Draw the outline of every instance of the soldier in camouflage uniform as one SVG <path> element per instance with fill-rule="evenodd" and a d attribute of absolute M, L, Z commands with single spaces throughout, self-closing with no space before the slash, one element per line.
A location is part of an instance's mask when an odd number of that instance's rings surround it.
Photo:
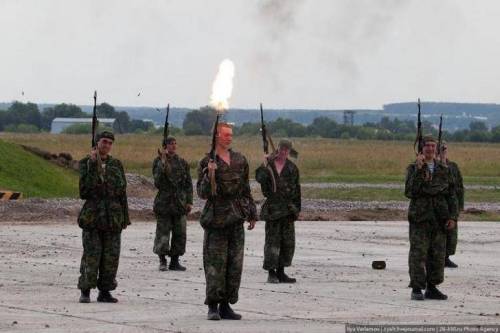
<path fill-rule="evenodd" d="M 459 211 L 464 211 L 464 190 L 463 179 L 460 170 L 458 166 L 455 162 L 449 160 L 447 156 L 448 146 L 446 142 L 443 142 L 440 156 L 443 163 L 447 165 L 450 170 L 455 181 L 456 196 L 458 201 L 458 207 Z M 457 264 L 450 260 L 449 256 L 456 254 L 456 250 L 458 239 L 458 223 L 457 226 L 451 230 L 448 230 L 447 235 L 446 246 L 446 250 L 445 267 L 452 268 L 456 268 L 459 266 Z"/>
<path fill-rule="evenodd" d="M 216 153 L 216 161 L 212 161 L 210 154 L 200 161 L 198 169 L 197 194 L 200 198 L 207 199 L 200 218 L 200 223 L 204 230 L 203 259 L 206 282 L 206 297 L 205 302 L 208 306 L 208 320 L 232 319 L 239 320 L 241 316 L 233 311 L 229 305 L 237 302 L 242 272 L 244 252 L 244 232 L 243 223 L 246 219 L 249 223 L 249 231 L 254 228 L 256 220 L 256 208 L 250 191 L 249 180 L 249 167 L 246 158 L 241 154 L 230 149 L 232 138 L 232 127 L 225 123 L 220 123 L 217 130 Z M 215 173 L 216 194 L 212 195 L 211 178 L 211 173 Z"/>
<path fill-rule="evenodd" d="M 263 268 L 268 271 L 268 283 L 295 283 L 296 279 L 287 276 L 284 271 L 284 267 L 290 267 L 293 258 L 295 246 L 295 230 L 294 223 L 298 218 L 301 207 L 301 192 L 299 180 L 299 171 L 295 164 L 288 159 L 290 152 L 294 152 L 291 141 L 281 140 L 276 156 L 265 156 L 263 164 L 256 171 L 256 180 L 261 184 L 261 188 L 266 200 L 262 207 L 260 218 L 265 221 L 265 239 Z"/>
<path fill-rule="evenodd" d="M 155 185 L 159 189 L 154 202 L 154 210 L 157 220 L 156 232 L 154 244 L 153 252 L 159 256 L 160 264 L 159 271 L 167 271 L 167 266 L 166 255 L 171 257 L 169 270 L 184 271 L 187 269 L 179 263 L 179 257 L 185 253 L 186 243 L 186 215 L 190 212 L 193 202 L 193 186 L 188 163 L 176 154 L 176 139 L 170 135 L 164 142 L 162 156 L 158 156 L 153 163 L 153 173 Z M 170 243 L 170 234 L 172 238 Z"/>
<path fill-rule="evenodd" d="M 405 194 L 410 200 L 408 216 L 409 222 L 409 237 L 410 241 L 409 264 L 410 285 L 412 289 L 411 300 L 424 300 L 422 289 L 426 288 L 425 298 L 443 300 L 448 298 L 435 287 L 444 281 L 444 264 L 446 253 L 446 231 L 455 228 L 458 212 L 454 180 L 450 170 L 446 165 L 435 159 L 435 155 L 437 143 L 431 136 L 425 136 L 423 140 L 423 152 L 417 156 L 416 162 L 408 166 L 405 185 Z"/>
<path fill-rule="evenodd" d="M 99 134 L 96 139 L 97 143 L 97 149 L 92 150 L 91 154 L 79 161 L 80 178 L 79 183 L 80 197 L 85 201 L 78 218 L 78 224 L 83 229 L 82 234 L 83 250 L 78 287 L 81 291 L 80 303 L 90 303 L 90 288 L 99 288 L 98 302 L 116 303 L 117 299 L 109 293 L 117 287 L 116 275 L 119 262 L 121 238 L 121 231 L 130 224 L 126 192 L 126 180 L 122 163 L 118 160 L 109 155 L 114 139 L 114 135 L 106 131 Z M 100 167 L 98 161 L 102 163 Z"/>

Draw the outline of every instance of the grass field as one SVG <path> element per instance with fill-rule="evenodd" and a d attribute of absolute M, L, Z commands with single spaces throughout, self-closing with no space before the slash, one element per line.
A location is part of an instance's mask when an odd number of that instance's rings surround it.
<path fill-rule="evenodd" d="M 399 183 L 403 182 L 405 168 L 414 156 L 412 143 L 406 142 L 364 141 L 304 138 L 293 140 L 299 153 L 299 158 L 296 162 L 300 168 L 302 181 L 315 182 Z M 450 157 L 459 164 L 467 184 L 500 185 L 500 144 L 466 144 L 450 144 Z M 112 154 L 122 160 L 128 172 L 135 172 L 151 176 L 151 164 L 162 137 L 147 135 L 133 135 L 118 135 Z M 1 133 L 0 138 L 15 143 L 38 147 L 51 152 L 70 152 L 76 160 L 88 154 L 90 140 L 88 135 L 15 134 Z M 345 200 L 378 200 L 382 201 L 395 200 L 405 200 L 402 190 L 361 188 L 345 189 L 320 189 L 304 188 L 304 197 Z M 209 149 L 209 137 L 178 137 L 179 154 L 189 162 L 194 177 L 198 161 Z M 244 153 L 250 160 L 251 179 L 255 169 L 262 159 L 261 142 L 258 137 L 236 137 L 233 145 L 235 149 Z M 495 202 L 500 195 L 497 190 L 468 190 L 466 198 L 468 202 Z M 46 196 L 53 192 L 55 197 L 66 192 L 70 196 L 76 195 L 76 175 L 67 175 L 75 184 L 62 190 L 51 191 L 52 183 L 37 187 L 48 189 L 44 193 L 30 188 L 25 191 L 35 196 Z M 3 180 L 0 184 L 10 185 Z"/>
<path fill-rule="evenodd" d="M 404 195 L 404 191 L 400 189 L 361 188 L 339 189 L 338 188 L 334 189 L 330 188 L 326 189 L 308 188 L 303 188 L 302 193 L 305 198 L 316 199 L 346 200 L 365 201 L 370 201 L 374 200 L 379 201 L 397 201 L 408 200 Z M 487 202 L 491 203 L 498 202 L 500 197 L 500 190 L 482 190 L 473 189 L 471 190 L 466 190 L 465 197 L 465 202 Z"/>
<path fill-rule="evenodd" d="M 54 197 L 75 197 L 78 193 L 78 177 L 75 172 L 61 168 L 26 151 L 19 146 L 6 142 L 0 141 L 0 189 L 4 190 L 21 191 L 25 197 L 41 197 L 45 198 Z"/>
<path fill-rule="evenodd" d="M 380 183 L 399 183 L 403 181 L 406 166 L 414 159 L 413 144 L 409 142 L 339 140 L 316 138 L 301 138 L 293 140 L 299 153 L 298 163 L 303 181 L 322 182 L 357 182 Z M 467 184 L 477 184 L 500 185 L 500 144 L 452 143 L 450 147 L 450 158 L 458 162 Z M 161 140 L 160 136 L 129 134 L 118 135 L 112 154 L 123 161 L 127 171 L 151 176 L 151 164 Z M 14 134 L 0 133 L 0 138 L 12 142 L 34 146 L 53 152 L 69 152 L 78 160 L 89 152 L 90 139 L 89 135 Z M 178 153 L 188 161 L 194 176 L 198 161 L 209 149 L 210 137 L 178 137 Z M 262 144 L 259 137 L 236 137 L 233 144 L 234 149 L 244 153 L 250 160 L 251 179 L 253 172 L 262 159 Z"/>

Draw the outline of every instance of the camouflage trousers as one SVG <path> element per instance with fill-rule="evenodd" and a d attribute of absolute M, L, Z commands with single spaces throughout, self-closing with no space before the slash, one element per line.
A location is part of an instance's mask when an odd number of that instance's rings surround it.
<path fill-rule="evenodd" d="M 450 256 L 455 254 L 456 252 L 457 245 L 458 241 L 458 222 L 456 226 L 453 230 L 448 230 L 446 234 L 446 256 Z"/>
<path fill-rule="evenodd" d="M 114 290 L 117 286 L 116 276 L 119 263 L 121 240 L 121 232 L 114 232 L 102 231 L 95 229 L 90 230 L 83 230 L 82 234 L 83 252 L 80 268 L 80 275 L 78 283 L 78 288 L 84 290 L 95 288 L 104 291 L 109 291 Z"/>
<path fill-rule="evenodd" d="M 161 216 L 157 215 L 156 233 L 154 243 L 153 252 L 158 255 L 181 256 L 185 253 L 186 247 L 186 215 L 179 216 L 171 215 Z"/>
<path fill-rule="evenodd" d="M 279 267 L 287 267 L 291 265 L 295 248 L 295 230 L 293 217 L 289 216 L 276 220 L 265 222 L 265 236 L 264 257 L 263 268 L 266 270 L 276 269 Z"/>
<path fill-rule="evenodd" d="M 244 241 L 245 237 L 243 223 L 238 223 L 224 228 L 205 229 L 204 235 L 203 252 L 203 260 L 206 283 L 206 295 L 205 304 L 218 303 L 225 301 L 233 304 L 238 301 L 238 295 L 241 279 L 244 254 Z"/>
<path fill-rule="evenodd" d="M 409 265 L 410 285 L 413 288 L 425 289 L 427 283 L 438 285 L 444 281 L 444 264 L 446 252 L 446 233 L 443 226 L 433 221 L 426 221 L 417 223 L 410 223 L 409 231 L 410 237 Z"/>

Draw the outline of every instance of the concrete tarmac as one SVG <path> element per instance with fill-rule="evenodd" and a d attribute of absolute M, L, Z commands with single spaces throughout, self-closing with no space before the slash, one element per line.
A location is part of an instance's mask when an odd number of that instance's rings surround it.
<path fill-rule="evenodd" d="M 180 260 L 189 269 L 185 272 L 158 272 L 158 260 L 152 252 L 155 224 L 136 222 L 123 232 L 121 260 L 118 275 L 118 289 L 112 294 L 120 300 L 117 304 L 96 303 L 96 290 L 91 292 L 92 304 L 78 304 L 79 291 L 76 287 L 82 250 L 81 231 L 75 223 L 56 221 L 50 224 L 0 223 L 0 331 L 7 332 L 274 332 L 344 332 L 346 323 L 363 324 L 500 324 L 500 222 L 460 222 L 458 253 L 453 258 L 460 268 L 446 270 L 445 282 L 439 288 L 449 296 L 449 301 L 411 301 L 408 285 L 408 222 L 296 222 L 297 244 L 293 266 L 286 271 L 299 280 L 296 284 L 268 284 L 266 272 L 262 268 L 264 237 L 264 223 L 259 221 L 255 230 L 246 232 L 245 259 L 239 302 L 232 307 L 244 316 L 242 321 L 206 321 L 205 284 L 202 260 L 203 229 L 195 222 L 188 223 L 187 254 Z M 372 270 L 371 260 L 386 260 L 386 270 Z"/>

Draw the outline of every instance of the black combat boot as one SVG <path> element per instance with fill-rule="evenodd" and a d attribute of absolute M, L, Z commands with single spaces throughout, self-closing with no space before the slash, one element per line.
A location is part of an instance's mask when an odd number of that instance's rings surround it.
<path fill-rule="evenodd" d="M 164 255 L 159 255 L 160 264 L 159 267 L 159 271 L 167 271 L 167 261 Z"/>
<path fill-rule="evenodd" d="M 268 277 L 267 282 L 270 283 L 278 283 L 280 282 L 277 275 L 275 270 L 274 269 L 270 269 L 268 272 Z"/>
<path fill-rule="evenodd" d="M 90 303 L 90 291 L 89 289 L 83 290 L 82 288 L 81 293 L 79 300 L 80 303 Z"/>
<path fill-rule="evenodd" d="M 433 284 L 428 284 L 425 293 L 425 298 L 429 299 L 440 300 L 447 300 L 448 297 L 437 289 L 436 286 L 432 285 Z"/>
<path fill-rule="evenodd" d="M 224 319 L 235 320 L 239 320 L 243 317 L 241 315 L 234 312 L 230 306 L 228 302 L 222 302 L 219 307 L 219 310 L 220 318 Z"/>
<path fill-rule="evenodd" d="M 458 266 L 458 265 L 454 263 L 454 262 L 449 259 L 449 256 L 446 256 L 445 261 L 445 267 L 452 268 L 457 268 Z"/>
<path fill-rule="evenodd" d="M 280 283 L 295 283 L 297 279 L 293 278 L 292 278 L 286 275 L 284 271 L 284 267 L 279 267 L 277 270 L 277 276 Z"/>
<path fill-rule="evenodd" d="M 97 299 L 98 302 L 112 303 L 116 303 L 119 301 L 111 295 L 109 291 L 99 291 L 99 293 Z"/>
<path fill-rule="evenodd" d="M 411 296 L 411 300 L 424 300 L 424 296 L 420 288 L 412 288 Z"/>
<path fill-rule="evenodd" d="M 179 262 L 179 256 L 173 256 L 172 255 L 171 260 L 169 267 L 169 270 L 180 271 L 185 271 L 186 269 L 186 267 L 182 266 Z"/>
<path fill-rule="evenodd" d="M 221 318 L 218 311 L 218 304 L 216 303 L 212 303 L 208 305 L 208 310 L 207 319 L 210 320 L 220 320 Z"/>

